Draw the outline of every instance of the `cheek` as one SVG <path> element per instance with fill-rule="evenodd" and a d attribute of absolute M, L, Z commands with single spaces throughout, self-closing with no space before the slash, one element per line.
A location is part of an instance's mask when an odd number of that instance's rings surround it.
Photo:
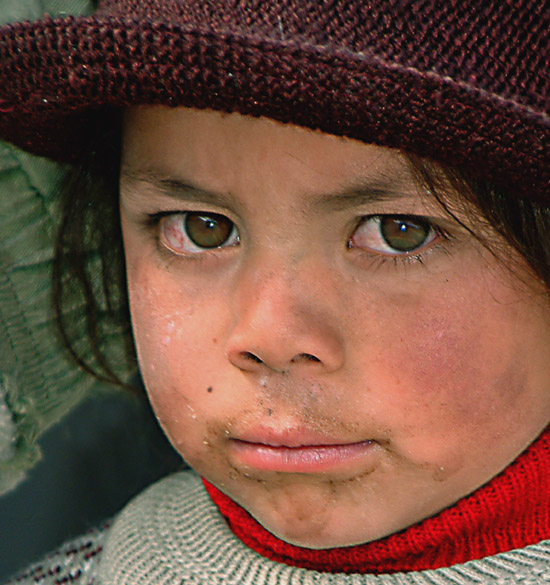
<path fill-rule="evenodd" d="M 219 313 L 219 305 L 210 291 L 206 295 L 203 287 L 190 285 L 190 279 L 184 279 L 176 273 L 177 266 L 173 269 L 159 260 L 151 250 L 143 250 L 143 243 L 137 242 L 141 245 L 126 246 L 132 250 L 140 250 L 139 254 L 126 253 L 129 297 L 133 331 L 142 374 L 154 380 L 167 380 L 173 377 L 183 376 L 192 369 L 189 365 L 198 366 L 196 359 L 204 359 L 210 354 L 209 350 L 216 337 L 215 324 L 222 322 L 222 317 Z"/>
<path fill-rule="evenodd" d="M 205 295 L 189 287 L 176 286 L 174 279 L 164 267 L 160 268 L 150 259 L 132 259 L 128 264 L 129 297 L 134 335 L 140 369 L 153 408 L 162 427 L 175 447 L 189 462 L 198 459 L 207 441 L 206 414 L 216 417 L 216 408 L 220 406 L 219 393 L 215 391 L 224 383 L 216 374 L 219 352 L 215 324 L 221 321 L 216 303 L 205 305 Z"/>
<path fill-rule="evenodd" d="M 376 316 L 369 329 L 370 341 L 364 341 L 371 357 L 366 361 L 362 371 L 368 390 L 362 400 L 362 409 L 376 409 L 378 418 L 386 423 L 397 445 L 415 454 L 418 460 L 441 461 L 446 465 L 454 458 L 457 465 L 461 453 L 478 452 L 494 440 L 501 440 L 503 428 L 516 425 L 526 408 L 525 404 L 541 391 L 534 386 L 533 370 L 541 368 L 534 357 L 540 351 L 527 323 L 533 320 L 526 305 L 517 302 L 512 304 L 496 302 L 490 291 L 483 288 L 463 286 L 452 295 L 436 289 L 430 294 L 410 295 L 405 299 L 388 296 L 377 303 Z"/>
<path fill-rule="evenodd" d="M 141 371 L 146 378 L 160 381 L 165 380 L 173 368 L 185 370 L 185 363 L 189 359 L 186 340 L 193 334 L 189 329 L 189 324 L 192 320 L 194 310 L 181 295 L 166 287 L 162 279 L 155 278 L 146 272 L 141 272 L 138 277 L 130 281 L 129 292 L 133 329 Z"/>
<path fill-rule="evenodd" d="M 378 389 L 392 389 L 381 397 L 380 410 L 402 438 L 406 437 L 410 440 L 421 440 L 431 431 L 442 431 L 453 432 L 455 427 L 462 428 L 465 421 L 480 407 L 479 400 L 484 400 L 483 394 L 478 392 L 479 377 L 478 366 L 471 350 L 476 335 L 463 323 L 457 323 L 453 317 L 446 319 L 439 313 L 432 319 L 425 311 L 421 319 L 415 314 L 401 314 L 399 321 L 399 334 L 395 336 L 385 333 L 379 338 L 383 347 L 379 348 L 372 374 Z"/>
<path fill-rule="evenodd" d="M 392 344 L 388 342 L 393 349 L 387 358 L 390 363 L 387 369 L 395 379 L 397 387 L 411 399 L 411 408 L 420 405 L 436 408 L 440 406 L 453 407 L 453 411 L 469 408 L 471 394 L 476 392 L 477 384 L 473 383 L 481 374 L 479 361 L 476 354 L 483 342 L 479 337 L 479 332 L 469 318 L 446 308 L 447 313 L 432 307 L 419 307 L 418 311 L 401 314 L 400 321 L 403 327 L 403 334 Z"/>

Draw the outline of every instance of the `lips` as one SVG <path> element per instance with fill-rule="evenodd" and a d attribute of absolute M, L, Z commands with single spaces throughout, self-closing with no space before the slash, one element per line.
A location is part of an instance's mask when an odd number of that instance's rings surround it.
<path fill-rule="evenodd" d="M 265 428 L 245 433 L 237 438 L 231 438 L 229 448 L 232 457 L 238 465 L 259 470 L 293 473 L 313 473 L 334 471 L 356 465 L 360 465 L 373 458 L 376 444 L 374 440 L 348 441 L 305 430 L 279 430 Z"/>
<path fill-rule="evenodd" d="M 270 427 L 261 427 L 257 429 L 251 429 L 238 434 L 234 439 L 244 442 L 256 444 L 261 444 L 272 447 L 280 447 L 295 448 L 312 446 L 335 445 L 340 445 L 352 443 L 354 441 L 348 441 L 332 437 L 326 434 L 317 432 L 304 428 L 277 429 Z"/>

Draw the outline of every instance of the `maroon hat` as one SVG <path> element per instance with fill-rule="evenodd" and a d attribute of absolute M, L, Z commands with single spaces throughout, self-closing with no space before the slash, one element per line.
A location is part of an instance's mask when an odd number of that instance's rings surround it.
<path fill-rule="evenodd" d="M 6 25 L 0 29 L 0 137 L 34 153 L 62 160 L 75 160 L 85 144 L 92 112 L 106 106 L 124 107 L 130 104 L 180 105 L 264 116 L 407 151 L 469 169 L 525 195 L 545 199 L 550 196 L 550 0 L 102 0 L 95 15 Z"/>

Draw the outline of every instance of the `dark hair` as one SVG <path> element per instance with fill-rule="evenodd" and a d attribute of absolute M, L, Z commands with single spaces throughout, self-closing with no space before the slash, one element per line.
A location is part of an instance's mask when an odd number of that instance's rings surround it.
<path fill-rule="evenodd" d="M 53 300 L 56 320 L 61 337 L 71 356 L 80 367 L 103 382 L 129 387 L 125 379 L 135 368 L 135 352 L 131 330 L 125 276 L 125 268 L 119 210 L 119 181 L 122 126 L 122 114 L 117 110 L 98 112 L 90 117 L 88 130 L 90 138 L 87 149 L 80 155 L 80 163 L 68 171 L 60 190 L 60 211 L 61 219 L 57 235 L 53 275 Z"/>
<path fill-rule="evenodd" d="M 414 174 L 426 191 L 431 194 L 444 210 L 464 227 L 477 239 L 498 259 L 505 264 L 520 278 L 525 278 L 515 270 L 517 263 L 510 255 L 508 250 L 494 241 L 490 241 L 483 235 L 497 232 L 501 237 L 501 243 L 512 247 L 527 264 L 530 268 L 534 277 L 539 279 L 546 292 L 550 291 L 550 203 L 544 203 L 540 200 L 518 197 L 514 191 L 500 185 L 498 187 L 466 169 L 460 169 L 437 163 L 411 155 L 407 155 Z M 460 220 L 453 209 L 458 204 L 459 211 L 467 220 Z M 461 197 L 457 202 L 456 193 Z"/>
<path fill-rule="evenodd" d="M 81 157 L 81 163 L 70 172 L 62 188 L 60 200 L 61 223 L 58 231 L 54 267 L 54 304 L 58 326 L 63 340 L 73 358 L 83 369 L 105 382 L 126 386 L 124 376 L 135 364 L 135 350 L 131 333 L 119 208 L 119 183 L 122 119 L 121 111 L 101 111 L 90 119 L 90 144 Z M 546 290 L 550 290 L 550 206 L 534 200 L 518 198 L 514 193 L 494 186 L 467 171 L 448 167 L 407 153 L 407 158 L 419 185 L 493 253 L 503 261 L 510 263 L 510 256 L 485 240 L 473 226 L 483 223 L 502 236 L 502 241 L 515 249 L 541 281 Z M 453 207 L 459 198 L 463 204 L 460 209 L 471 212 L 468 222 L 457 218 Z M 113 341 L 119 342 L 113 354 Z M 106 350 L 109 345 L 109 358 Z"/>

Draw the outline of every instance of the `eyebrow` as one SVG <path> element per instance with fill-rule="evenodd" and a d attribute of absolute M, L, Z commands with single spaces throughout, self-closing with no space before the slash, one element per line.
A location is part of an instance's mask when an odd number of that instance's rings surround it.
<path fill-rule="evenodd" d="M 368 204 L 389 202 L 412 197 L 410 186 L 405 187 L 402 181 L 394 181 L 384 176 L 382 179 L 375 178 L 352 184 L 332 193 L 306 195 L 305 211 L 316 211 L 325 212 L 342 211 Z M 121 171 L 121 178 L 127 179 L 132 182 L 151 186 L 164 195 L 179 200 L 190 202 L 210 204 L 225 209 L 232 209 L 235 205 L 235 200 L 230 193 L 224 193 L 201 188 L 195 185 L 190 181 L 176 177 L 154 170 L 136 170 L 126 167 Z"/>
<path fill-rule="evenodd" d="M 365 181 L 352 185 L 348 186 L 337 192 L 325 194 L 312 198 L 312 204 L 308 207 L 321 211 L 342 211 L 350 208 L 359 207 L 366 204 L 371 204 L 391 202 L 406 198 L 411 196 L 410 189 L 399 189 L 397 185 L 385 184 L 375 179 Z"/>
<path fill-rule="evenodd" d="M 200 188 L 195 185 L 190 181 L 180 179 L 157 171 L 139 170 L 124 168 L 121 172 L 121 178 L 127 179 L 132 183 L 138 183 L 152 187 L 162 194 L 175 199 L 189 202 L 206 203 L 226 209 L 230 209 L 233 202 L 233 198 L 223 193 Z"/>

